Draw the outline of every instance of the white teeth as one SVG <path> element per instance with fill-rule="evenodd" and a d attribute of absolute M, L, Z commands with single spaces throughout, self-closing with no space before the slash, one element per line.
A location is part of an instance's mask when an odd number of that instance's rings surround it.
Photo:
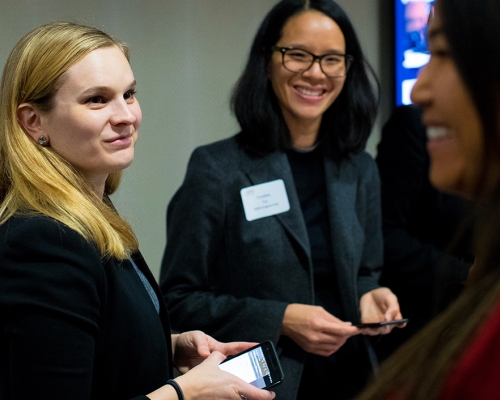
<path fill-rule="evenodd" d="M 322 94 L 322 91 L 316 91 L 310 90 L 303 88 L 298 88 L 298 90 L 302 93 L 306 95 L 313 96 L 318 96 Z"/>
<path fill-rule="evenodd" d="M 447 135 L 448 134 L 448 130 L 446 128 L 438 127 L 428 127 L 427 130 L 427 137 L 433 139 L 443 137 Z"/>

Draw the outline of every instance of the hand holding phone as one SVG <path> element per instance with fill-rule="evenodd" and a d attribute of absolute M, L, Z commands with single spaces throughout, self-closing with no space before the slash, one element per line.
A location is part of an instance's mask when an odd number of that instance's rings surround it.
<path fill-rule="evenodd" d="M 280 363 L 273 344 L 270 340 L 246 350 L 234 356 L 231 356 L 219 364 L 219 368 L 225 371 L 233 374 L 256 387 L 263 389 L 268 389 L 282 382 L 284 377 Z"/>
<path fill-rule="evenodd" d="M 406 319 L 400 319 L 396 320 L 384 321 L 369 323 L 363 323 L 356 325 L 356 327 L 361 328 L 376 328 L 385 326 L 390 325 L 400 325 L 408 322 L 410 320 Z"/>

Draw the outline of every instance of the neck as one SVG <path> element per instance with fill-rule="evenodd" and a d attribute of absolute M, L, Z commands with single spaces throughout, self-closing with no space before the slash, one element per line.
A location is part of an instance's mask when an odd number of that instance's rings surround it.
<path fill-rule="evenodd" d="M 292 147 L 301 150 L 305 150 L 305 151 L 314 149 L 317 145 L 317 140 L 322 119 L 322 115 L 309 118 L 302 116 L 296 115 L 288 110 L 284 107 L 281 107 L 282 114 L 288 129 L 292 143 Z"/>
<path fill-rule="evenodd" d="M 319 127 L 321 121 L 297 121 L 293 124 L 287 123 L 292 143 L 292 147 L 297 149 L 304 150 L 310 150 L 314 149 L 317 145 L 317 140 L 319 133 Z"/>
<path fill-rule="evenodd" d="M 90 186 L 92 188 L 99 198 L 103 198 L 106 180 L 107 178 L 107 173 L 106 175 L 94 176 L 90 177 L 86 175 L 86 179 Z"/>

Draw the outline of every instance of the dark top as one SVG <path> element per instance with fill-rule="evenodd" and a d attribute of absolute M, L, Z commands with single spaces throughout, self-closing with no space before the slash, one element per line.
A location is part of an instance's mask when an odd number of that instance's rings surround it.
<path fill-rule="evenodd" d="M 403 316 L 411 320 L 405 328 L 400 330 L 396 329 L 389 335 L 380 339 L 387 344 L 384 357 L 391 353 L 397 346 L 418 331 L 431 319 L 435 312 L 443 308 L 457 296 L 461 288 L 461 284 L 466 278 L 472 261 L 471 252 L 471 235 L 468 231 L 456 245 L 448 252 L 448 247 L 454 239 L 467 209 L 467 203 L 459 197 L 440 192 L 431 185 L 428 175 L 430 162 L 426 147 L 426 131 L 420 120 L 421 112 L 412 106 L 397 107 L 389 120 L 384 126 L 376 160 L 381 178 L 382 196 L 382 207 L 385 259 L 381 280 L 382 285 L 390 287 L 398 297 Z"/>
<path fill-rule="evenodd" d="M 340 319 L 344 319 L 339 295 L 338 284 L 332 253 L 332 246 L 330 233 L 324 164 L 322 148 L 318 146 L 313 151 L 305 152 L 294 150 L 287 151 L 287 156 L 291 169 L 310 243 L 314 282 L 315 304 L 321 306 L 330 313 Z M 302 400 L 308 400 L 312 398 L 329 398 L 334 395 L 336 399 L 351 399 L 364 385 L 367 375 L 370 371 L 369 364 L 359 357 L 355 348 L 350 341 L 329 357 L 324 357 L 311 354 L 307 354 L 297 399 Z M 328 385 L 323 384 L 328 381 Z"/>
<path fill-rule="evenodd" d="M 277 397 L 290 400 L 296 399 L 306 353 L 289 338 L 280 336 L 285 309 L 290 303 L 315 304 L 315 297 L 311 250 L 307 231 L 289 162 L 285 153 L 280 151 L 264 154 L 244 144 L 238 135 L 231 138 L 198 148 L 192 154 L 183 184 L 171 200 L 167 214 L 167 244 L 162 264 L 160 282 L 176 330 L 200 329 L 222 341 L 244 340 L 258 342 L 270 339 L 275 343 L 285 375 L 284 382 L 276 387 Z M 324 167 L 333 263 L 337 277 L 342 309 L 346 319 L 355 323 L 359 320 L 359 297 L 378 286 L 379 271 L 382 264 L 382 239 L 378 173 L 373 159 L 365 152 L 349 156 L 338 164 L 327 158 L 322 159 Z M 246 221 L 240 193 L 241 189 L 278 179 L 283 180 L 290 205 L 290 211 L 251 221 Z M 365 342 L 360 338 L 354 337 L 358 357 L 367 357 Z"/>
<path fill-rule="evenodd" d="M 333 262 L 326 191 L 325 173 L 322 150 L 318 145 L 313 151 L 303 152 L 291 150 L 286 153 L 290 165 L 302 212 L 306 226 L 311 250 L 311 256 L 313 268 L 315 296 L 315 304 L 323 306 L 326 310 L 338 318 L 343 319 L 340 303 L 337 280 Z"/>
<path fill-rule="evenodd" d="M 88 243 L 77 233 L 66 226 L 47 217 L 36 216 L 32 217 L 12 217 L 0 227 L 0 364 L 0 399 L 70 399 L 74 400 L 147 398 L 144 395 L 164 385 L 172 374 L 170 332 L 168 319 L 164 302 L 160 301 L 159 317 L 151 298 L 130 261 L 121 262 L 113 258 L 102 260 L 96 247 Z M 137 266 L 147 279 L 157 296 L 161 298 L 157 285 L 140 253 L 132 256 Z"/>

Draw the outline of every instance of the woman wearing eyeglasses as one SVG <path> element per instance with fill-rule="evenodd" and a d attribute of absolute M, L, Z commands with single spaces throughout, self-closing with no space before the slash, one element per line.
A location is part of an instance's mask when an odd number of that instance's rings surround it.
<path fill-rule="evenodd" d="M 377 102 L 368 78 L 368 68 L 351 23 L 341 8 L 331 0 L 283 0 L 273 8 L 262 23 L 254 40 L 247 65 L 235 88 L 232 105 L 242 131 L 234 137 L 196 149 L 192 155 L 184 182 L 169 205 L 167 219 L 167 243 L 161 271 L 161 284 L 176 330 L 202 329 L 220 340 L 273 340 L 277 346 L 285 376 L 284 382 L 276 388 L 277 397 L 285 399 L 350 398 L 362 388 L 373 363 L 367 339 L 358 334 L 387 334 L 391 328 L 361 329 L 353 326 L 361 322 L 401 319 L 397 299 L 388 288 L 379 288 L 377 281 L 382 261 L 382 241 L 378 175 L 374 162 L 363 150 L 376 114 Z"/>

